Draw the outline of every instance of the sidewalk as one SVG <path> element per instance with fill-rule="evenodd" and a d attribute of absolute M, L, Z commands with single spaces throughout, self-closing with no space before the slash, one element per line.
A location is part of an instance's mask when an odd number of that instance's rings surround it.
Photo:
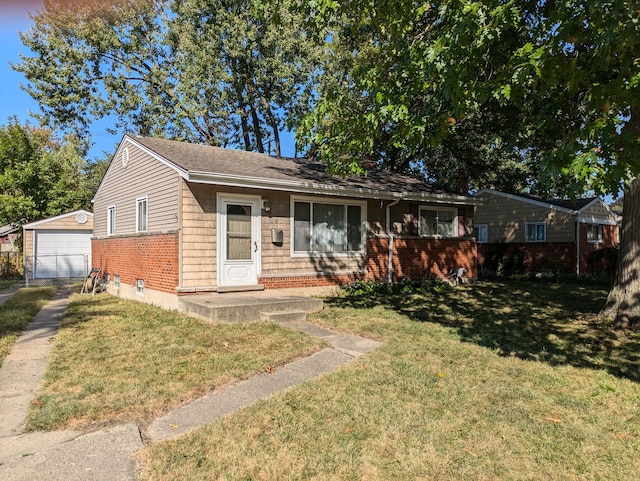
<path fill-rule="evenodd" d="M 90 433 L 71 431 L 20 434 L 28 406 L 32 400 L 46 368 L 46 360 L 52 348 L 50 340 L 57 330 L 69 296 L 69 291 L 60 293 L 41 311 L 16 343 L 10 356 L 14 356 L 6 369 L 8 357 L 0 370 L 0 480 L 28 481 L 39 479 L 67 481 L 132 481 L 136 479 L 136 465 L 133 455 L 147 443 L 159 442 L 176 437 L 242 408 L 260 399 L 266 399 L 276 393 L 334 369 L 379 346 L 377 341 L 321 328 L 307 322 L 283 322 L 285 326 L 325 339 L 330 346 L 306 358 L 295 361 L 277 369 L 275 373 L 259 375 L 213 393 L 153 421 L 143 431 L 133 423 L 116 426 Z"/>

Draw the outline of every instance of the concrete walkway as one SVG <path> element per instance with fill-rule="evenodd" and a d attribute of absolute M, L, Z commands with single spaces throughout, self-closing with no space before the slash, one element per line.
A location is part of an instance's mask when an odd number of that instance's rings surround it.
<path fill-rule="evenodd" d="M 73 481 L 132 481 L 136 479 L 136 465 L 133 455 L 147 443 L 154 443 L 177 437 L 259 400 L 268 398 L 276 393 L 334 369 L 381 345 L 376 341 L 321 328 L 306 322 L 282 322 L 289 327 L 325 339 L 330 346 L 306 358 L 295 361 L 277 369 L 275 373 L 262 374 L 215 392 L 153 421 L 143 429 L 132 423 L 112 427 L 89 433 L 74 431 L 20 434 L 28 405 L 32 401 L 46 367 L 46 357 L 52 348 L 51 338 L 55 335 L 68 300 L 68 292 L 60 292 L 40 313 L 15 344 L 8 364 L 6 359 L 0 371 L 0 480 L 28 481 L 39 479 Z"/>

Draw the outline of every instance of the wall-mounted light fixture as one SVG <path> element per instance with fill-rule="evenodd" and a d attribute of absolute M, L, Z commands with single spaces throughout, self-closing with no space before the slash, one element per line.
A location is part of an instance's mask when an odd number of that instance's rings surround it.
<path fill-rule="evenodd" d="M 262 202 L 262 209 L 267 212 L 268 212 L 271 210 L 270 203 L 268 199 L 263 199 Z"/>

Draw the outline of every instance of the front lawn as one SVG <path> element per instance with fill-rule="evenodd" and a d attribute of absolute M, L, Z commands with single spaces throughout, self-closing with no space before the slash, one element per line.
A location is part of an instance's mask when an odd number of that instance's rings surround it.
<path fill-rule="evenodd" d="M 181 314 L 138 302 L 123 300 L 103 293 L 94 297 L 75 294 L 72 298 L 57 336 L 44 381 L 30 410 L 26 424 L 26 430 L 51 430 L 65 428 L 79 428 L 128 421 L 143 423 L 180 405 L 228 384 L 312 353 L 323 346 L 323 342 L 272 323 L 258 322 L 243 324 L 210 324 Z"/>
<path fill-rule="evenodd" d="M 144 480 L 248 480 L 390 480 L 538 480 L 636 480 L 640 471 L 640 336 L 613 332 L 593 319 L 606 297 L 606 289 L 594 285 L 486 282 L 473 285 L 411 293 L 411 289 L 389 296 L 370 295 L 351 298 L 336 298 L 311 319 L 318 324 L 379 338 L 385 345 L 328 374 L 252 406 L 179 439 L 147 447 L 143 452 Z"/>

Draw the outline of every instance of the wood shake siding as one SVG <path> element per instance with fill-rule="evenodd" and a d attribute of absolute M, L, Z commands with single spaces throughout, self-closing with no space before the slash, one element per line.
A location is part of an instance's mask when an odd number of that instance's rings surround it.
<path fill-rule="evenodd" d="M 175 231 L 179 226 L 179 184 L 181 179 L 176 172 L 137 147 L 129 145 L 129 160 L 125 168 L 121 160 L 122 151 L 118 151 L 111 164 L 107 178 L 94 202 L 94 236 L 98 238 L 107 236 L 107 208 L 115 204 L 116 210 L 115 235 L 136 235 L 136 199 L 146 196 L 148 217 L 147 233 Z"/>
<path fill-rule="evenodd" d="M 505 242 L 509 243 L 518 242 L 525 242 L 525 225 L 529 222 L 546 222 L 546 242 L 571 242 L 575 240 L 575 217 L 567 213 L 541 206 L 530 204 L 524 202 L 495 195 L 487 193 L 481 195 L 483 203 L 476 211 L 473 222 L 477 225 L 487 224 L 488 230 L 488 243 Z"/>
<path fill-rule="evenodd" d="M 216 252 L 217 242 L 216 219 L 216 189 L 210 185 L 189 183 L 183 180 L 181 189 L 182 197 L 182 234 L 181 238 L 182 248 L 181 254 L 182 276 L 181 287 L 185 288 L 198 287 L 209 287 L 217 285 L 217 276 L 216 271 L 217 261 Z"/>

